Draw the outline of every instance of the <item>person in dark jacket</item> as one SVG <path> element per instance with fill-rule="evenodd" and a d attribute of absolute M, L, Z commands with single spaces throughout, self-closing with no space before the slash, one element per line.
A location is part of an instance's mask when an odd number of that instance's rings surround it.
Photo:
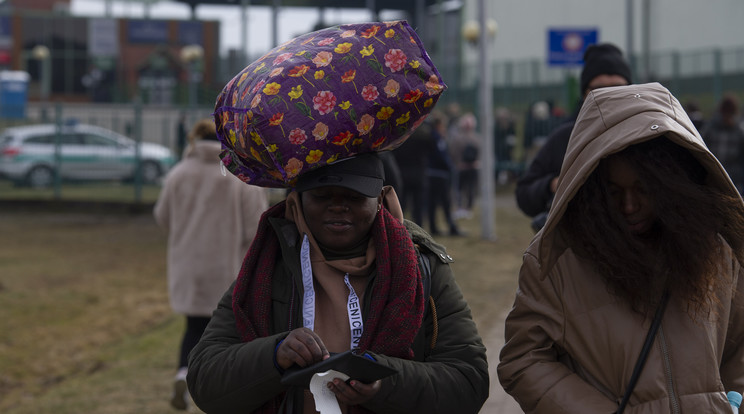
<path fill-rule="evenodd" d="M 220 301 L 202 338 L 190 355 L 187 382 L 194 403 L 206 413 L 315 413 L 321 405 L 345 414 L 386 413 L 477 413 L 489 395 L 489 375 L 485 349 L 468 306 L 454 278 L 446 250 L 415 224 L 405 219 L 395 189 L 385 185 L 385 169 L 379 154 L 400 147 L 422 127 L 445 87 L 416 34 L 405 21 L 342 25 L 302 35 L 277 47 L 238 73 L 217 97 L 214 116 L 222 146 L 221 161 L 228 171 L 252 185 L 291 189 L 287 197 L 264 213 L 236 280 Z M 390 375 L 370 377 L 345 367 L 316 366 L 334 354 L 349 355 L 351 350 L 368 365 L 386 368 Z M 288 382 L 295 369 L 309 368 L 311 382 Z M 416 72 L 405 69 L 414 61 Z"/>
<path fill-rule="evenodd" d="M 392 152 L 400 172 L 402 191 L 399 196 L 404 213 L 419 226 L 423 226 L 427 209 L 427 195 L 429 190 L 426 178 L 427 166 L 431 149 L 430 140 L 430 125 L 424 123 L 417 129 L 405 143 Z"/>
<path fill-rule="evenodd" d="M 570 120 L 557 127 L 548 137 L 545 143 L 537 153 L 526 171 L 517 182 L 515 193 L 518 207 L 527 215 L 533 218 L 532 226 L 535 231 L 540 230 L 544 224 L 555 192 L 557 188 L 559 175 L 570 136 L 573 130 L 576 114 Z M 582 101 L 592 90 L 603 87 L 627 85 L 631 83 L 631 71 L 619 48 L 609 43 L 589 45 L 584 55 L 584 65 L 580 79 L 580 90 L 582 94 Z"/>
<path fill-rule="evenodd" d="M 516 127 L 513 115 L 510 110 L 504 107 L 500 107 L 495 110 L 494 117 L 494 138 L 493 142 L 494 158 L 496 160 L 495 177 L 497 183 L 502 184 L 507 182 L 513 169 L 512 162 L 512 154 L 516 140 Z"/>
<path fill-rule="evenodd" d="M 426 173 L 428 181 L 428 217 L 430 233 L 435 236 L 440 234 L 437 223 L 437 212 L 441 209 L 448 227 L 449 235 L 456 236 L 462 235 L 452 216 L 452 191 L 452 178 L 455 173 L 455 167 L 450 157 L 446 137 L 446 125 L 443 117 L 439 116 L 432 119 L 431 138 L 431 149 Z"/>
<path fill-rule="evenodd" d="M 740 192 L 744 191 L 744 129 L 741 124 L 738 101 L 734 95 L 727 95 L 719 103 L 716 114 L 701 130 L 701 134 L 707 146 L 722 164 Z"/>
<path fill-rule="evenodd" d="M 294 364 L 303 367 L 322 361 L 331 354 L 346 351 L 354 341 L 373 359 L 398 373 L 368 385 L 352 378 L 350 383 L 335 378 L 329 385 L 345 413 L 360 412 L 393 413 L 477 413 L 488 394 L 488 373 L 485 349 L 449 264 L 453 259 L 417 225 L 404 219 L 395 193 L 382 185 L 384 168 L 374 152 L 326 166 L 300 177 L 295 191 L 263 215 L 256 236 L 237 280 L 221 300 L 204 335 L 190 355 L 188 381 L 194 402 L 207 413 L 258 412 L 280 412 L 301 413 L 313 404 L 313 395 L 303 389 L 281 385 L 282 374 Z M 347 318 L 347 299 L 353 296 L 361 298 L 364 332 L 355 339 Z M 430 277 L 432 305 L 426 306 L 422 284 L 423 277 Z M 416 255 L 423 254 L 431 267 L 431 276 L 423 275 Z M 438 337 L 433 337 L 435 322 L 438 327 Z M 330 177 L 338 184 L 328 186 Z"/>

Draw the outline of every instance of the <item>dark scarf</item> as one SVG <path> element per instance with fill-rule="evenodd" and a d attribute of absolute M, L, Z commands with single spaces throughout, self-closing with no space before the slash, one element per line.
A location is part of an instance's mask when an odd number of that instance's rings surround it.
<path fill-rule="evenodd" d="M 360 350 L 406 359 L 413 359 L 412 344 L 422 322 L 424 307 L 423 288 L 414 247 L 407 229 L 383 207 L 373 225 L 371 231 L 376 251 L 376 263 L 377 273 L 370 297 L 369 312 L 364 323 L 365 328 L 360 343 Z M 233 295 L 233 308 L 238 332 L 244 342 L 270 335 L 269 329 L 271 317 L 271 286 L 277 255 L 280 250 L 278 239 L 268 219 L 272 217 L 285 217 L 285 202 L 281 202 L 265 212 L 262 216 L 254 239 L 238 276 Z M 284 395 L 279 395 L 262 406 L 256 413 L 276 413 Z M 351 411 L 361 413 L 367 411 L 355 405 Z"/>

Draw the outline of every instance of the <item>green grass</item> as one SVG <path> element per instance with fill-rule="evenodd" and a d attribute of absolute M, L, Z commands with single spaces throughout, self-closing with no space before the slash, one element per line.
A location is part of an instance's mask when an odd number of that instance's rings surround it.
<path fill-rule="evenodd" d="M 111 182 L 63 182 L 57 191 L 54 187 L 41 189 L 19 186 L 14 186 L 9 180 L 0 180 L 0 200 L 55 200 L 58 195 L 60 200 L 69 201 L 104 202 L 135 203 L 133 202 L 152 203 L 156 201 L 160 191 L 160 186 L 152 185 L 144 185 L 138 190 L 133 183 Z"/>
<path fill-rule="evenodd" d="M 132 414 L 173 412 L 168 404 L 184 322 L 183 317 L 172 312 L 168 302 L 165 272 L 166 235 L 155 224 L 151 214 L 129 215 L 78 213 L 32 213 L 15 210 L 0 213 L 0 332 L 0 412 L 6 414 L 47 413 L 54 414 L 93 413 Z M 522 252 L 532 236 L 528 220 L 513 205 L 510 189 L 499 197 L 494 215 L 497 240 L 482 241 L 479 217 L 458 222 L 469 237 L 443 237 L 439 239 L 455 259 L 453 266 L 458 282 L 470 304 L 481 333 L 499 328 L 500 318 L 512 302 Z"/>

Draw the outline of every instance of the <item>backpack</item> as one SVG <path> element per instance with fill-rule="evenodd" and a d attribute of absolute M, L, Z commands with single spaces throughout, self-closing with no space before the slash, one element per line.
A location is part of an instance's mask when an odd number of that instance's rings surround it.
<path fill-rule="evenodd" d="M 425 315 L 427 308 L 431 311 L 433 323 L 433 332 L 430 344 L 429 345 L 429 351 L 433 350 L 436 344 L 438 333 L 438 320 L 434 298 L 430 295 L 431 287 L 431 278 L 432 274 L 431 269 L 431 264 L 428 257 L 420 252 L 418 248 L 415 249 L 418 257 L 422 278 L 425 302 Z"/>
<path fill-rule="evenodd" d="M 464 148 L 462 154 L 462 161 L 466 163 L 471 163 L 475 162 L 478 158 L 478 154 L 479 152 L 477 146 L 471 144 L 467 144 Z"/>

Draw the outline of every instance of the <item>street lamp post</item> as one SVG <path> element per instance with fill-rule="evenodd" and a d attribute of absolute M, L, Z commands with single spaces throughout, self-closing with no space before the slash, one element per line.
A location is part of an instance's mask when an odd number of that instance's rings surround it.
<path fill-rule="evenodd" d="M 202 77 L 201 68 L 204 51 L 202 46 L 194 44 L 186 46 L 181 50 L 181 60 L 186 64 L 189 90 L 189 106 L 192 110 L 196 108 L 197 104 L 198 85 Z"/>
<path fill-rule="evenodd" d="M 472 22 L 466 23 L 463 29 L 463 37 L 473 45 L 478 47 L 480 84 L 479 89 L 479 105 L 482 149 L 480 159 L 481 163 L 480 170 L 481 198 L 481 216 L 482 238 L 488 240 L 494 239 L 494 194 L 495 190 L 494 181 L 495 171 L 494 167 L 493 136 L 492 131 L 493 127 L 492 88 L 490 54 L 491 41 L 495 38 L 497 31 L 497 25 L 495 21 L 487 18 L 486 0 L 478 0 L 478 22 Z M 480 30 L 485 26 L 486 30 Z"/>
<path fill-rule="evenodd" d="M 40 62 L 41 68 L 40 103 L 41 101 L 41 117 L 42 121 L 47 121 L 47 110 L 46 106 L 49 98 L 51 87 L 51 54 L 49 48 L 43 45 L 37 45 L 32 49 L 31 54 L 33 58 Z"/>

